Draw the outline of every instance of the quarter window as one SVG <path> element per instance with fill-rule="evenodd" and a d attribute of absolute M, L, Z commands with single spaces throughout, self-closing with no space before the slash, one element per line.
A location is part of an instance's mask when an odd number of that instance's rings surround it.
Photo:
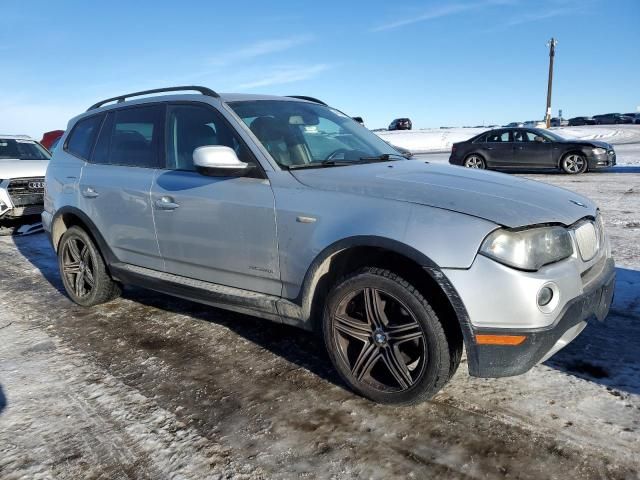
<path fill-rule="evenodd" d="M 66 150 L 75 155 L 84 159 L 89 159 L 94 142 L 103 119 L 105 115 L 96 115 L 81 120 L 77 122 L 66 143 Z"/>

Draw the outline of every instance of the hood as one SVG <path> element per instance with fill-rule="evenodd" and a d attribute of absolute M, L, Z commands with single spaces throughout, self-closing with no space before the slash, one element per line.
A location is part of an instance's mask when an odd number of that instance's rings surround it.
<path fill-rule="evenodd" d="M 584 143 L 591 145 L 595 147 L 605 148 L 605 149 L 609 150 L 613 148 L 612 145 L 606 142 L 600 141 L 590 140 L 586 140 L 588 141 L 584 141 Z"/>
<path fill-rule="evenodd" d="M 603 148 L 609 150 L 614 149 L 612 145 L 606 142 L 594 140 L 590 140 L 573 138 L 564 138 L 564 143 L 578 144 L 581 145 Z"/>
<path fill-rule="evenodd" d="M 497 224 L 512 228 L 548 223 L 569 225 L 586 216 L 595 216 L 597 206 L 587 198 L 567 190 L 527 179 L 499 173 L 440 164 L 432 164 L 417 160 L 400 161 L 349 166 L 291 171 L 295 178 L 307 186 L 318 189 L 409 202 L 459 212 L 488 220 Z"/>
<path fill-rule="evenodd" d="M 22 178 L 31 177 L 44 177 L 49 161 L 47 160 L 24 160 L 0 159 L 0 179 Z"/>

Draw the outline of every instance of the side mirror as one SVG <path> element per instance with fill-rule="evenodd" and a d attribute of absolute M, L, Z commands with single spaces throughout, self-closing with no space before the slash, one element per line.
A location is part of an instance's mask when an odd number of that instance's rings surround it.
<path fill-rule="evenodd" d="M 239 160 L 234 150 L 225 146 L 214 146 L 210 145 L 196 148 L 193 153 L 193 161 L 197 171 L 203 175 L 212 176 L 235 176 L 240 175 L 246 172 L 250 169 L 250 165 Z"/>
<path fill-rule="evenodd" d="M 538 135 L 534 137 L 535 142 L 544 143 L 545 141 L 544 137 Z"/>

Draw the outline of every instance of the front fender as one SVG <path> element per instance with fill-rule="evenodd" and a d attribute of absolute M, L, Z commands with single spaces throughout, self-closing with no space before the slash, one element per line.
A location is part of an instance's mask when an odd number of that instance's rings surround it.
<path fill-rule="evenodd" d="M 422 266 L 432 265 L 441 268 L 467 268 L 472 264 L 482 240 L 497 227 L 494 223 L 475 217 L 439 208 L 392 200 L 368 197 L 345 193 L 280 188 L 275 188 L 276 200 L 276 213 L 281 275 L 283 286 L 283 297 L 291 299 L 299 298 L 301 288 L 310 268 L 322 260 L 322 256 L 340 246 L 363 240 L 395 246 L 401 254 L 430 260 Z"/>

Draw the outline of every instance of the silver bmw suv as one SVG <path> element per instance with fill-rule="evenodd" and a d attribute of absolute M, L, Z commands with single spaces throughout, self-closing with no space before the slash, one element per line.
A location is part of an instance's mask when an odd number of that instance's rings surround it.
<path fill-rule="evenodd" d="M 521 178 L 408 159 L 345 114 L 313 98 L 220 94 L 203 87 L 174 87 L 126 95 L 102 101 L 71 121 L 47 169 L 44 224 L 58 257 L 61 277 L 70 298 L 87 308 L 117 298 L 123 284 L 131 284 L 321 333 L 331 360 L 346 384 L 358 393 L 380 403 L 408 404 L 427 399 L 441 389 L 457 370 L 465 346 L 471 376 L 496 377 L 522 374 L 572 341 L 592 318 L 603 320 L 608 313 L 614 289 L 614 265 L 597 205 L 576 193 Z"/>

